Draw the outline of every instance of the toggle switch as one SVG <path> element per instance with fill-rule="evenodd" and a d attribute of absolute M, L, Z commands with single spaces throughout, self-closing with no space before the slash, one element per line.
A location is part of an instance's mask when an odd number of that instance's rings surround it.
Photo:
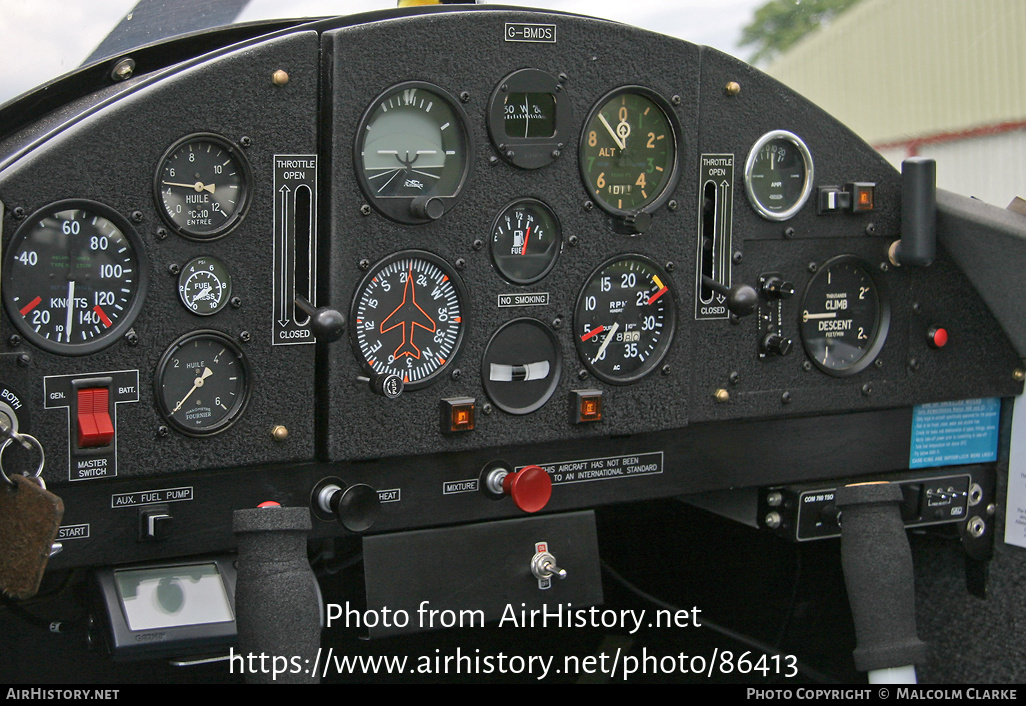
<path fill-rule="evenodd" d="M 78 448 L 98 448 L 110 445 L 114 437 L 114 429 L 109 410 L 109 402 L 110 390 L 104 387 L 99 388 L 81 388 L 77 390 L 77 414 Z"/>

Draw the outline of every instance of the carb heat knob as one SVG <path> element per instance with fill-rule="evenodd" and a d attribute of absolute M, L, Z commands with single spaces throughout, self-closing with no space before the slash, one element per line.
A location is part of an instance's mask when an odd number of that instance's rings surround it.
<path fill-rule="evenodd" d="M 529 513 L 534 513 L 544 508 L 551 497 L 552 485 L 550 476 L 544 469 L 536 465 L 526 466 L 515 472 L 510 470 L 505 464 L 496 463 L 488 465 L 484 472 L 484 486 L 485 492 L 495 498 L 510 496 L 519 509 Z"/>
<path fill-rule="evenodd" d="M 377 491 L 365 484 L 357 484 L 345 486 L 328 481 L 315 491 L 317 507 L 324 512 L 332 514 L 348 530 L 359 533 L 368 530 L 377 518 L 380 510 L 380 501 Z"/>

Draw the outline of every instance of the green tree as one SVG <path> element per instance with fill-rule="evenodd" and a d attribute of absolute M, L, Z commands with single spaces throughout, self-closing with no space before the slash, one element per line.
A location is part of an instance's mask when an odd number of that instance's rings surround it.
<path fill-rule="evenodd" d="M 758 63 L 770 60 L 796 43 L 808 33 L 827 23 L 860 0 L 770 0 L 755 11 L 752 21 L 743 28 L 739 46 L 744 47 L 754 47 L 754 52 L 750 58 L 751 63 Z"/>

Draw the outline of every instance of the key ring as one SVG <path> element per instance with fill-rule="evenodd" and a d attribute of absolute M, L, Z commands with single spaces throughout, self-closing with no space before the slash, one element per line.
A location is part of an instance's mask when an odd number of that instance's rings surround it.
<path fill-rule="evenodd" d="M 45 488 L 45 483 L 41 476 L 45 463 L 45 454 L 42 445 L 35 437 L 28 434 L 18 434 L 15 432 L 13 436 L 8 436 L 0 447 L 0 478 L 11 486 L 16 487 L 16 485 L 3 469 L 2 458 L 4 452 L 10 443 L 15 439 L 15 434 L 17 439 L 23 445 L 27 445 L 23 442 L 28 441 L 27 448 L 33 446 L 38 450 L 40 457 L 39 464 L 33 476 L 32 477 L 38 479 L 40 484 Z"/>

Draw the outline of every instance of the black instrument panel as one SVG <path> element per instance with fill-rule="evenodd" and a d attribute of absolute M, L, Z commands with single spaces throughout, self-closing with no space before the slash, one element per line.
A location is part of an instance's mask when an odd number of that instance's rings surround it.
<path fill-rule="evenodd" d="M 74 355 L 24 334 L 27 300 L 6 281 L 0 378 L 30 408 L 31 431 L 47 447 L 46 481 L 66 495 L 67 524 L 91 524 L 92 535 L 53 558 L 55 567 L 172 556 L 230 547 L 232 510 L 269 500 L 307 506 L 314 485 L 327 475 L 396 494 L 371 532 L 513 516 L 520 511 L 470 490 L 485 464 L 500 457 L 515 466 L 642 457 L 654 472 L 597 483 L 556 483 L 550 509 L 569 509 L 698 491 L 827 477 L 839 469 L 797 449 L 787 467 L 751 463 L 719 475 L 734 457 L 755 460 L 760 444 L 798 439 L 809 422 L 847 413 L 901 415 L 916 403 L 1018 394 L 1017 355 L 964 276 L 941 252 L 933 268 L 913 272 L 888 263 L 887 249 L 900 235 L 901 175 L 842 125 L 780 84 L 714 50 L 595 19 L 494 8 L 391 13 L 281 30 L 158 73 L 142 72 L 114 98 L 98 91 L 43 137 L 34 129 L 4 135 L 0 176 L 5 276 L 34 257 L 21 244 L 34 212 L 71 198 L 102 204 L 138 234 L 149 270 L 142 305 L 115 342 Z M 169 542 L 136 541 L 136 512 L 114 498 L 188 488 L 173 510 L 181 520 Z M 109 417 L 114 435 L 83 444 L 81 382 L 110 379 Z M 89 264 L 89 257 L 47 253 L 53 292 L 50 317 L 101 316 L 76 302 L 54 257 Z M 855 183 L 873 186 L 873 209 L 821 208 L 818 187 L 845 191 Z M 511 357 L 489 348 L 500 332 L 523 319 L 528 341 Z M 509 23 L 553 26 L 552 41 L 507 41 Z M 317 326 L 317 309 L 341 312 L 347 320 L 342 339 L 333 341 Z M 810 184 L 757 187 L 758 201 L 786 203 L 760 212 L 747 196 L 751 179 L 809 180 Z M 473 405 L 473 429 L 445 427 L 444 413 L 456 400 Z M 859 471 L 892 471 L 903 461 L 898 443 Z M 509 208 L 515 203 L 544 204 L 545 226 Z M 225 160 L 203 152 L 200 169 L 190 170 L 190 146 L 223 148 Z M 405 378 L 401 395 L 382 395 L 380 374 Z M 602 415 L 581 419 L 581 400 L 598 397 Z M 801 141 L 801 169 L 789 153 L 780 131 Z M 756 294 L 750 312 L 734 305 L 743 284 Z M 952 333 L 942 348 L 927 335 L 938 325 Z M 337 525 L 318 519 L 315 534 L 340 534 Z M 245 196 L 223 204 L 213 198 L 233 187 Z M 179 360 L 193 371 L 184 377 L 168 369 Z M 401 59 L 393 51 L 396 32 L 405 38 Z M 538 386 L 523 402 L 515 386 Z M 515 262 L 538 255 L 538 267 Z M 759 167 L 745 169 L 754 149 Z"/>

